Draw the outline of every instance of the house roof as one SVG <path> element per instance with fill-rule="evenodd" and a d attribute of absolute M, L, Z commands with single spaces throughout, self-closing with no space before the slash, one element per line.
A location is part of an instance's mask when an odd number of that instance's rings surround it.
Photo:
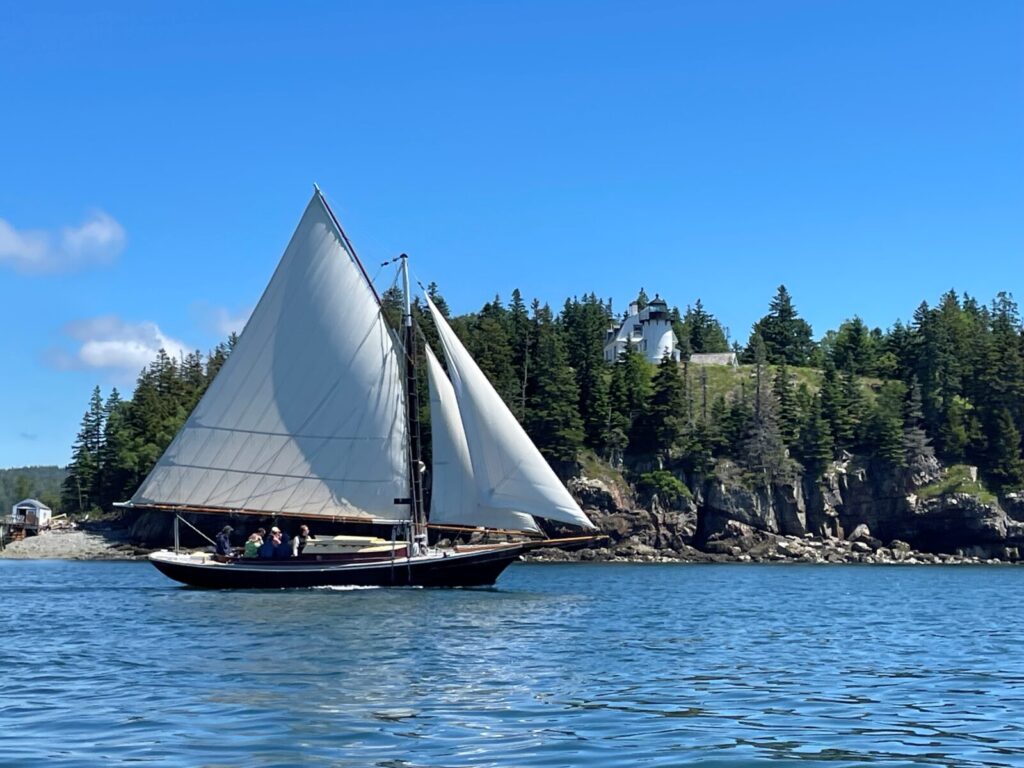
<path fill-rule="evenodd" d="M 17 503 L 13 506 L 20 508 L 20 507 L 31 506 L 43 510 L 52 511 L 47 505 L 36 499 L 29 498 Z"/>

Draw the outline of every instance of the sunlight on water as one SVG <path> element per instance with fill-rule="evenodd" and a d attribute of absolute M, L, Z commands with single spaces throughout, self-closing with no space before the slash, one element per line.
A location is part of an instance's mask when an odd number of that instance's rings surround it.
<path fill-rule="evenodd" d="M 0 576 L 9 584 L 33 585 L 4 599 L 4 641 L 8 662 L 0 705 L 1 734 L 0 765 L 146 762 L 161 765 L 492 766 L 782 766 L 1018 766 L 1024 764 L 1024 657 L 1018 651 L 1024 619 L 1013 606 L 1024 585 L 1024 569 L 747 566 L 514 565 L 493 590 L 328 589 L 257 592 L 204 591 L 178 587 L 144 563 L 0 562 Z"/>

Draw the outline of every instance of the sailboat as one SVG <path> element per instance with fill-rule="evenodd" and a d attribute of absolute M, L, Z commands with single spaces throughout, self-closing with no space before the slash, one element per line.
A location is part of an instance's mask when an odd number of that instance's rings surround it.
<path fill-rule="evenodd" d="M 408 258 L 400 256 L 405 303 L 400 334 L 388 325 L 374 285 L 321 191 L 317 187 L 268 285 L 223 367 L 158 462 L 124 508 L 164 510 L 175 515 L 175 548 L 152 553 L 149 561 L 166 576 L 188 585 L 218 588 L 272 588 L 346 585 L 455 587 L 489 585 L 526 550 L 538 546 L 569 546 L 589 537 L 539 538 L 538 517 L 588 530 L 595 528 L 516 420 L 428 295 L 425 301 L 439 337 L 447 372 L 426 344 L 425 358 L 430 397 L 433 466 L 429 515 L 425 506 L 419 441 L 416 338 L 410 299 Z M 390 535 L 311 538 L 300 556 L 278 559 L 219 557 L 180 549 L 178 524 L 186 513 L 229 514 L 379 526 Z M 430 542 L 431 527 L 522 533 L 494 543 L 440 547 Z"/>

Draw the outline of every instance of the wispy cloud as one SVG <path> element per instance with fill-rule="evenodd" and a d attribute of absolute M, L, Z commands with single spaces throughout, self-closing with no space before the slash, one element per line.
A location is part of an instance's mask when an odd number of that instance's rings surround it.
<path fill-rule="evenodd" d="M 225 338 L 232 333 L 240 333 L 251 314 L 253 308 L 249 307 L 235 312 L 223 307 L 213 305 L 203 302 L 196 302 L 191 309 L 192 314 L 199 326 L 209 332 L 217 334 L 220 338 Z"/>
<path fill-rule="evenodd" d="M 21 273 L 52 273 L 73 271 L 91 266 L 106 264 L 115 260 L 122 250 L 126 241 L 125 229 L 112 217 L 103 211 L 94 211 L 81 225 L 64 227 L 58 233 L 42 230 L 18 230 L 5 219 L 0 218 L 0 266 L 8 266 Z"/>
<path fill-rule="evenodd" d="M 38 439 L 38 433 L 31 433 L 22 431 L 17 434 L 22 439 L 28 441 L 34 441 Z"/>
<path fill-rule="evenodd" d="M 154 359 L 161 348 L 169 355 L 178 358 L 192 348 L 183 342 L 165 334 L 156 323 L 148 321 L 128 322 L 115 315 L 105 315 L 97 317 L 72 321 L 64 326 L 63 332 L 73 343 L 71 350 L 61 347 L 51 350 L 47 357 L 49 363 L 55 367 L 65 370 L 95 369 L 109 371 L 116 380 L 130 380 Z"/>

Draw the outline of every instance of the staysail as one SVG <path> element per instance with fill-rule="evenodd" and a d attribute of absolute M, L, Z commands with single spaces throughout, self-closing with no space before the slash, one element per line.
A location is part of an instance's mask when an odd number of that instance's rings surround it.
<path fill-rule="evenodd" d="M 435 523 L 530 531 L 538 530 L 535 522 L 531 515 L 511 510 L 482 507 L 478 500 L 476 483 L 469 451 L 456 397 L 452 385 L 432 351 L 427 346 L 426 351 L 430 400 L 432 447 L 432 482 L 430 522 Z"/>
<path fill-rule="evenodd" d="M 471 460 L 478 502 L 481 507 L 519 512 L 588 528 L 595 528 L 555 474 L 428 296 L 427 302 L 443 346 Z"/>
<path fill-rule="evenodd" d="M 132 499 L 134 506 L 163 505 L 397 522 L 409 520 L 411 507 L 398 501 L 409 496 L 409 474 L 401 360 L 380 311 L 379 302 L 318 190 L 311 200 L 269 284 L 227 360 L 190 417 Z"/>

